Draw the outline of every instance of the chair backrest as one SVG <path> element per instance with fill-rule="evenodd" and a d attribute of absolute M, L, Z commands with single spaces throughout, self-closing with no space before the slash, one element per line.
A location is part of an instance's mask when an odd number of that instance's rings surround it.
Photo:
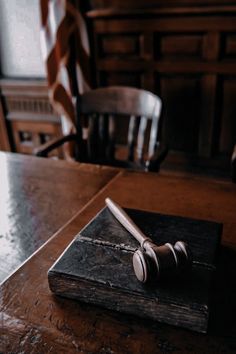
<path fill-rule="evenodd" d="M 87 124 L 87 148 L 88 160 L 91 162 L 107 162 L 110 164 L 115 161 L 116 131 L 117 120 L 123 116 L 129 119 L 127 138 L 127 161 L 136 161 L 141 165 L 144 161 L 144 155 L 147 160 L 151 158 L 155 151 L 158 137 L 160 115 L 161 111 L 161 101 L 159 97 L 145 90 L 128 87 L 116 86 L 96 89 L 85 93 L 79 97 L 77 103 L 79 128 L 85 120 Z M 145 143 L 145 136 L 149 129 L 149 134 L 148 144 Z M 144 152 L 146 145 L 148 145 L 147 153 Z"/>

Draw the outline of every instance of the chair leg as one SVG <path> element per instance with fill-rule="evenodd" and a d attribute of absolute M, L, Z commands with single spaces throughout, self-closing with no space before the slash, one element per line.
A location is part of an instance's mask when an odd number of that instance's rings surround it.
<path fill-rule="evenodd" d="M 150 160 L 146 162 L 146 171 L 153 172 L 159 172 L 161 164 L 165 159 L 168 153 L 169 149 L 167 145 L 159 148 L 158 148 Z"/>

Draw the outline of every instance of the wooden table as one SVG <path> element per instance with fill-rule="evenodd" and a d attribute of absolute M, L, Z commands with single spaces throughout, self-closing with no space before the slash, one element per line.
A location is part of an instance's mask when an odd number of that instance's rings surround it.
<path fill-rule="evenodd" d="M 236 323 L 235 319 L 236 307 L 236 279 L 235 275 L 236 265 L 236 220 L 235 216 L 236 204 L 236 186 L 230 182 L 196 177 L 132 172 L 122 171 L 110 182 L 68 223 L 59 231 L 1 286 L 2 336 L 0 352 L 43 353 L 143 353 L 147 354 L 172 352 L 181 353 L 232 353 L 236 351 Z M 108 195 L 123 206 L 171 214 L 223 222 L 224 226 L 223 237 L 216 284 L 213 290 L 212 316 L 207 336 L 178 328 L 113 312 L 108 310 L 53 296 L 49 290 L 47 280 L 47 271 L 60 254 L 83 226 L 104 206 L 104 200 Z"/>
<path fill-rule="evenodd" d="M 63 161 L 58 161 L 7 153 L 0 153 L 0 282 L 12 272 L 73 216 L 77 212 L 111 179 L 119 172 L 110 168 L 99 167 L 94 165 L 89 167 L 83 164 L 73 163 L 68 164 Z"/>

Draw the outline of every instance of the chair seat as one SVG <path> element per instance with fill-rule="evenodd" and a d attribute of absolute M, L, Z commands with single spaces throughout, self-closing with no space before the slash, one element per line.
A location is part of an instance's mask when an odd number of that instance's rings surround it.
<path fill-rule="evenodd" d="M 127 169 L 136 170 L 141 170 L 139 171 L 145 170 L 145 166 L 141 164 L 140 165 L 135 162 L 128 161 L 116 159 L 114 159 L 110 161 L 109 160 L 97 159 L 99 160 L 89 161 L 89 163 L 101 165 L 114 167 Z"/>

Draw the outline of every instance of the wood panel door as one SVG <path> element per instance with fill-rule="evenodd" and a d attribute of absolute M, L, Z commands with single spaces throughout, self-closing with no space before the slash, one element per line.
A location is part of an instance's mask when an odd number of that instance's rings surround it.
<path fill-rule="evenodd" d="M 139 87 L 152 91 L 163 99 L 163 133 L 171 152 L 167 160 L 169 165 L 193 169 L 225 171 L 228 175 L 230 158 L 236 138 L 236 106 L 235 102 L 236 92 L 236 6 L 231 6 L 214 5 L 202 7 L 176 7 L 172 4 L 170 8 L 164 7 L 158 8 L 151 6 L 147 9 L 102 9 L 90 11 L 88 15 L 93 27 L 94 40 L 95 66 L 98 86 L 118 85 L 126 85 Z"/>

